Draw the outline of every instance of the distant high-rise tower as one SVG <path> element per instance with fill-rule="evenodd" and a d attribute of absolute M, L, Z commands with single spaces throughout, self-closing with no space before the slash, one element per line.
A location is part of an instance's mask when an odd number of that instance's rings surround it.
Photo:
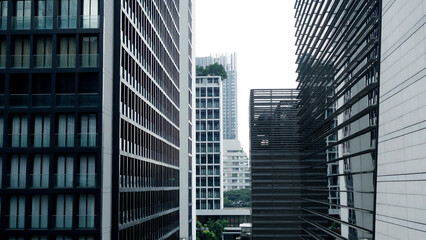
<path fill-rule="evenodd" d="M 205 57 L 196 57 L 196 65 L 205 67 L 205 66 L 216 63 L 222 64 L 227 73 L 227 79 L 223 80 L 222 87 L 223 85 L 223 94 L 222 92 L 223 100 L 222 106 L 223 112 L 223 139 L 238 139 L 238 131 L 237 120 L 238 122 L 237 114 L 237 74 L 236 53 L 232 53 L 230 54 L 217 54 L 216 57 L 209 56 Z"/>
<path fill-rule="evenodd" d="M 196 79 L 196 203 L 197 215 L 208 215 L 209 210 L 214 210 L 221 209 L 223 206 L 222 157 L 222 134 L 221 130 L 222 124 L 221 98 L 222 82 L 221 77 L 217 76 L 197 76 Z"/>

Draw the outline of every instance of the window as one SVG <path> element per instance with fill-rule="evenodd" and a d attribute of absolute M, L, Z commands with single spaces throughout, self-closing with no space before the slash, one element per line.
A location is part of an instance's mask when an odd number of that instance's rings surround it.
<path fill-rule="evenodd" d="M 21 229 L 25 227 L 25 197 L 23 196 L 18 196 L 14 195 L 10 197 L 9 206 L 9 228 L 13 229 L 17 228 Z"/>
<path fill-rule="evenodd" d="M 56 240 L 72 240 L 72 237 L 70 236 L 56 236 Z"/>
<path fill-rule="evenodd" d="M 76 66 L 76 42 L 75 37 L 71 37 L 63 36 L 59 38 L 59 43 L 58 66 L 63 68 L 74 67 Z"/>
<path fill-rule="evenodd" d="M 84 28 L 98 28 L 99 26 L 98 6 L 98 0 L 83 0 L 82 7 L 83 12 L 82 14 L 81 23 L 81 27 Z"/>
<path fill-rule="evenodd" d="M 32 187 L 35 188 L 48 188 L 49 184 L 49 155 L 45 154 L 41 155 L 42 154 L 36 154 L 34 157 L 33 162 L 32 183 Z"/>
<path fill-rule="evenodd" d="M 82 115 L 81 116 L 81 130 L 80 141 L 80 145 L 84 147 L 92 147 L 96 146 L 96 114 L 84 114 Z"/>
<path fill-rule="evenodd" d="M 98 37 L 94 36 L 85 36 L 87 37 L 82 37 L 81 59 L 81 66 L 84 67 L 97 67 L 98 65 Z"/>
<path fill-rule="evenodd" d="M 52 66 L 52 38 L 50 37 L 39 37 L 36 39 L 36 43 L 35 48 L 36 54 L 34 57 L 34 66 L 38 68 L 47 68 Z"/>
<path fill-rule="evenodd" d="M 49 147 L 50 143 L 50 117 L 46 115 L 36 115 L 34 121 L 34 147 Z"/>
<path fill-rule="evenodd" d="M 3 147 L 3 143 L 4 129 L 4 120 L 2 116 L 0 116 L 0 147 Z"/>
<path fill-rule="evenodd" d="M 57 196 L 56 201 L 56 213 L 55 226 L 58 228 L 72 228 L 73 205 L 73 199 L 72 195 L 65 195 L 61 194 Z M 63 238 L 58 238 L 61 239 L 71 239 L 68 237 L 61 237 Z"/>
<path fill-rule="evenodd" d="M 5 68 L 6 66 L 6 54 L 7 56 L 6 48 L 7 46 L 6 39 L 5 37 L 1 37 L 0 40 L 0 68 Z M 0 25 L 1 23 L 1 18 L 0 20 Z M 1 29 L 1 24 L 0 26 L 0 31 Z"/>
<path fill-rule="evenodd" d="M 82 187 L 94 187 L 96 186 L 95 182 L 96 176 L 95 159 L 95 155 L 90 154 L 92 155 L 81 155 L 80 158 L 80 165 L 79 182 L 79 186 Z"/>
<path fill-rule="evenodd" d="M 52 29 L 53 25 L 53 1 L 51 0 L 37 0 L 35 4 L 35 11 L 34 24 L 34 28 L 39 29 Z"/>
<path fill-rule="evenodd" d="M 79 198 L 79 227 L 82 228 L 93 228 L 94 226 L 95 212 L 95 198 L 93 194 L 81 194 Z"/>
<path fill-rule="evenodd" d="M 14 13 L 14 17 L 12 19 L 12 28 L 17 29 L 30 29 L 31 17 L 31 1 L 29 0 L 16 0 L 15 3 Z"/>
<path fill-rule="evenodd" d="M 3 159 L 1 155 L 0 157 L 0 173 L 4 172 L 3 171 Z M 0 174 L 0 188 L 2 188 L 2 174 Z M 0 206 L 1 208 L 1 204 Z"/>
<path fill-rule="evenodd" d="M 59 9 L 58 26 L 60 28 L 76 28 L 77 24 L 77 0 L 60 0 L 59 5 Z"/>
<path fill-rule="evenodd" d="M 11 158 L 10 167 L 10 187 L 13 188 L 25 188 L 26 184 L 26 175 L 27 161 L 27 157 L 24 155 L 13 154 Z"/>
<path fill-rule="evenodd" d="M 57 157 L 57 179 L 56 186 L 59 187 L 73 187 L 73 179 L 74 167 L 73 169 L 74 160 L 72 156 L 69 156 L 61 155 Z"/>
<path fill-rule="evenodd" d="M 1 0 L 0 3 L 0 30 L 4 30 L 7 29 L 7 19 L 8 1 L 6 0 Z"/>
<path fill-rule="evenodd" d="M 12 66 L 15 68 L 27 68 L 29 67 L 30 59 L 30 39 L 28 38 L 15 38 L 13 41 L 13 53 L 11 57 L 12 62 Z"/>
<path fill-rule="evenodd" d="M 75 120 L 73 115 L 65 114 L 60 114 L 58 118 L 58 146 L 61 147 L 72 147 L 74 146 L 74 142 Z"/>
<path fill-rule="evenodd" d="M 46 195 L 34 195 L 32 198 L 32 202 L 31 223 L 31 228 L 47 228 L 48 212 L 48 196 Z"/>

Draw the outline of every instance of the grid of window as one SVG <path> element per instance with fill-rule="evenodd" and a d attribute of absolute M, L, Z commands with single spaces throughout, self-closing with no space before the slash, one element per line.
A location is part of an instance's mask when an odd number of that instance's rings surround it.
<path fill-rule="evenodd" d="M 221 111 L 221 104 L 220 82 L 219 78 L 210 77 L 197 77 L 196 80 L 196 152 L 196 209 L 221 209 L 222 176 L 221 169 Z"/>
<path fill-rule="evenodd" d="M 103 1 L 95 0 L 13 0 L 6 1 L 2 0 L 0 5 L 0 108 L 6 109 L 0 116 L 0 183 L 3 190 L 0 195 L 2 207 L 0 211 L 2 216 L 0 230 L 5 233 L 5 239 L 91 239 L 99 239 L 100 233 L 100 187 L 101 147 L 99 134 L 102 130 L 100 93 L 102 88 L 102 81 L 100 72 L 102 49 L 101 18 Z M 17 233 L 16 229 L 29 230 L 37 229 L 37 234 L 25 236 Z M 83 228 L 86 232 L 76 231 Z"/>
<path fill-rule="evenodd" d="M 180 105 L 179 80 L 179 28 L 178 2 L 171 0 L 163 1 L 141 0 L 122 0 L 120 12 L 120 36 L 121 40 L 120 59 L 120 107 L 119 134 L 120 138 L 119 181 L 119 230 L 118 234 L 120 239 L 178 239 L 179 215 L 179 148 L 180 143 L 179 134 L 179 109 Z"/>

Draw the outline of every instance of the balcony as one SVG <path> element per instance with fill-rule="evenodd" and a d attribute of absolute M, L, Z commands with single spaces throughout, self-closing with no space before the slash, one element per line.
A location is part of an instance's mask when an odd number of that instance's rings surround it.
<path fill-rule="evenodd" d="M 77 16 L 59 16 L 58 19 L 58 28 L 63 29 L 75 29 L 77 26 Z"/>
<path fill-rule="evenodd" d="M 37 68 L 51 68 L 52 66 L 52 56 L 50 55 L 34 55 L 34 67 Z"/>
<path fill-rule="evenodd" d="M 80 27 L 86 29 L 90 29 L 99 28 L 99 22 L 100 16 L 98 15 L 82 15 L 84 16 L 80 16 Z"/>
<path fill-rule="evenodd" d="M 18 189 L 27 187 L 26 186 L 26 175 L 24 174 L 10 174 L 8 175 L 10 179 L 9 188 Z"/>
<path fill-rule="evenodd" d="M 30 177 L 30 184 L 31 188 L 48 188 L 49 186 L 49 174 L 31 174 Z"/>
<path fill-rule="evenodd" d="M 27 147 L 28 134 L 10 134 L 11 140 L 11 146 L 14 147 Z"/>
<path fill-rule="evenodd" d="M 47 107 L 51 106 L 51 95 L 49 94 L 32 94 L 32 106 L 35 107 Z"/>
<path fill-rule="evenodd" d="M 72 188 L 73 186 L 73 174 L 56 174 L 53 176 L 55 176 L 54 180 L 55 180 L 54 186 L 57 188 Z"/>
<path fill-rule="evenodd" d="M 48 215 L 30 215 L 31 223 L 31 228 L 36 229 L 46 229 L 48 224 Z"/>
<path fill-rule="evenodd" d="M 33 146 L 37 148 L 45 148 L 50 146 L 50 133 L 46 133 L 44 134 L 33 134 L 33 139 L 34 141 Z"/>
<path fill-rule="evenodd" d="M 5 216 L 9 219 L 9 228 L 12 229 L 23 229 L 25 226 L 25 215 L 7 215 L 9 216 Z"/>
<path fill-rule="evenodd" d="M 11 58 L 12 67 L 15 68 L 29 68 L 30 62 L 30 55 L 12 55 Z"/>
<path fill-rule="evenodd" d="M 79 134 L 80 146 L 83 147 L 96 147 L 96 141 L 97 133 L 81 133 Z"/>
<path fill-rule="evenodd" d="M 57 57 L 58 63 L 58 67 L 61 68 L 72 68 L 76 67 L 76 56 L 73 54 L 58 54 Z"/>
<path fill-rule="evenodd" d="M 93 174 L 88 173 L 90 174 L 78 174 L 77 181 L 77 183 L 78 187 L 83 188 L 92 188 L 97 186 L 97 183 L 96 178 L 97 174 L 93 173 Z"/>
<path fill-rule="evenodd" d="M 22 16 L 18 17 L 12 17 L 12 29 L 19 30 L 27 30 L 31 28 L 31 17 L 25 17 Z"/>
<path fill-rule="evenodd" d="M 69 93 L 71 94 L 56 94 L 56 106 L 61 107 L 72 107 L 76 105 L 76 97 L 74 93 Z"/>
<path fill-rule="evenodd" d="M 33 28 L 36 29 L 52 29 L 53 27 L 53 17 L 51 16 L 35 16 L 34 19 L 33 24 Z"/>
<path fill-rule="evenodd" d="M 54 215 L 55 223 L 55 227 L 59 229 L 71 229 L 72 227 L 72 215 Z"/>
<path fill-rule="evenodd" d="M 80 63 L 81 67 L 98 67 L 99 65 L 99 54 L 80 54 Z"/>
<path fill-rule="evenodd" d="M 96 215 L 78 215 L 79 222 L 78 227 L 81 228 L 94 228 L 95 216 Z"/>
<path fill-rule="evenodd" d="M 70 133 L 58 133 L 57 136 L 57 146 L 60 147 L 74 147 L 74 134 Z"/>
<path fill-rule="evenodd" d="M 24 108 L 29 106 L 29 95 L 25 94 L 11 94 L 9 98 L 10 100 L 9 105 L 10 103 L 10 107 L 24 107 Z"/>
<path fill-rule="evenodd" d="M 78 102 L 79 106 L 86 107 L 94 107 L 98 106 L 99 96 L 99 94 L 97 93 L 82 93 L 78 95 Z"/>

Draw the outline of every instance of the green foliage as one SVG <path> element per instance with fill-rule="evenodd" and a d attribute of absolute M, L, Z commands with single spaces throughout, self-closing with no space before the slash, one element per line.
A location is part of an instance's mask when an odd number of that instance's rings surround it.
<path fill-rule="evenodd" d="M 218 240 L 213 232 L 212 232 L 208 230 L 204 230 L 204 232 L 203 230 L 198 238 L 197 236 L 197 239 L 202 240 Z"/>
<path fill-rule="evenodd" d="M 207 223 L 203 225 L 199 222 L 197 222 L 197 235 L 196 239 L 199 240 L 222 240 L 222 236 L 224 228 L 227 226 L 228 222 L 224 220 L 219 219 L 215 221 L 209 219 Z"/>
<path fill-rule="evenodd" d="M 196 75 L 199 76 L 221 76 L 223 80 L 227 78 L 227 74 L 224 68 L 221 64 L 215 63 L 205 67 L 205 68 L 201 66 L 196 66 Z"/>
<path fill-rule="evenodd" d="M 250 207 L 251 205 L 251 190 L 249 189 L 241 189 L 237 190 L 233 190 L 224 192 L 224 207 Z"/>
<path fill-rule="evenodd" d="M 219 220 L 213 221 L 210 219 L 209 219 L 206 225 L 208 229 L 212 232 L 213 232 L 216 237 L 216 240 L 222 240 L 222 234 L 225 227 L 227 226 L 228 222 L 225 220 L 217 219 Z"/>

